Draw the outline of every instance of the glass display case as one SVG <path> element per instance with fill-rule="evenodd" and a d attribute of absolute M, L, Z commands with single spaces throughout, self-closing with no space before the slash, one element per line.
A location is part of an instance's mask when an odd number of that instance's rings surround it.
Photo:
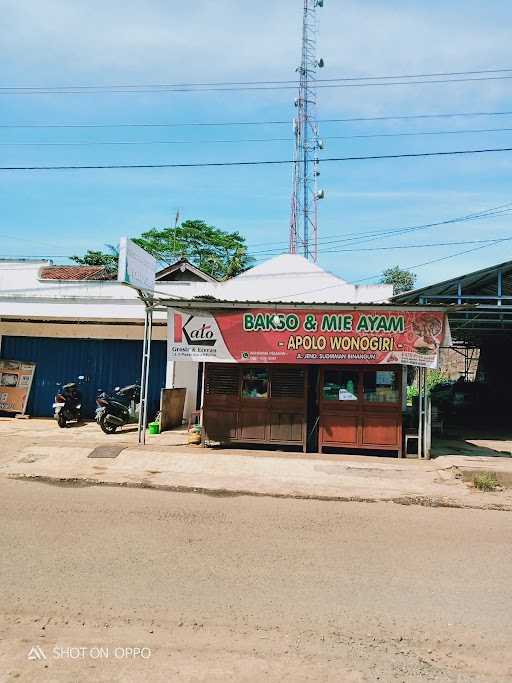
<path fill-rule="evenodd" d="M 373 371 L 365 371 L 363 374 L 363 400 L 374 403 L 398 403 L 400 399 L 399 383 L 396 370 L 377 370 Z"/>
<path fill-rule="evenodd" d="M 359 374 L 357 371 L 349 370 L 326 369 L 324 374 L 323 389 L 323 399 L 333 401 L 357 401 L 359 392 Z"/>

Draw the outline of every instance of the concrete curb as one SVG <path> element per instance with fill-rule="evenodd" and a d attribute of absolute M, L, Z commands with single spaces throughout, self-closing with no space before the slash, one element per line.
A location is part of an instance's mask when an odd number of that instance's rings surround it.
<path fill-rule="evenodd" d="M 107 481 L 96 480 L 85 477 L 53 477 L 46 475 L 7 474 L 7 478 L 24 481 L 34 481 L 51 485 L 65 487 L 76 487 L 103 486 L 108 487 L 150 489 L 180 493 L 192 493 L 218 497 L 237 497 L 241 496 L 264 497 L 303 500 L 314 500 L 330 502 L 392 503 L 402 505 L 418 505 L 423 507 L 440 508 L 486 510 L 512 512 L 512 505 L 495 503 L 484 504 L 470 503 L 463 503 L 453 499 L 431 496 L 408 495 L 389 497 L 341 496 L 329 496 L 318 494 L 270 493 L 258 492 L 246 490 L 233 490 L 198 487 L 191 487 L 176 485 L 156 484 L 147 482 Z"/>

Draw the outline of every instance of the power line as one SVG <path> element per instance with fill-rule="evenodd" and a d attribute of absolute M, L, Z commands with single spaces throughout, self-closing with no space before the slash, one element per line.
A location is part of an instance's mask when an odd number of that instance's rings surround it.
<path fill-rule="evenodd" d="M 266 89 L 293 89 L 297 86 L 298 80 L 280 80 L 193 82 L 134 84 L 113 84 L 42 86 L 0 86 L 0 94 L 66 94 L 112 92 L 178 92 L 258 89 L 262 86 Z M 508 74 L 512 72 L 512 68 L 490 69 L 466 71 L 436 72 L 413 74 L 399 74 L 379 76 L 350 76 L 316 80 L 320 87 L 351 87 L 381 85 L 399 85 L 403 82 L 416 84 L 425 83 L 463 82 L 469 80 L 495 80 L 511 78 Z M 428 79 L 443 77 L 441 80 L 413 81 L 409 79 Z M 460 76 L 472 76 L 476 78 L 452 78 Z M 390 82 L 400 80 L 398 83 Z"/>
<path fill-rule="evenodd" d="M 282 142 L 289 143 L 294 140 L 291 138 L 263 138 L 241 139 L 209 140 L 163 140 L 141 141 L 100 141 L 42 142 L 37 141 L 33 142 L 14 142 L 0 143 L 0 146 L 78 146 L 119 145 L 161 145 L 214 144 L 249 143 Z"/>
<path fill-rule="evenodd" d="M 105 90 L 81 89 L 77 88 L 65 90 L 39 89 L 27 90 L 0 90 L 0 96 L 63 95 L 87 95 L 110 94 L 194 94 L 240 92 L 282 91 L 295 90 L 297 85 L 264 85 L 260 86 L 245 86 L 199 87 L 194 88 L 188 87 L 163 88 L 153 89 L 127 89 Z M 331 89 L 401 86 L 459 83 L 504 80 L 512 80 L 512 75 L 502 75 L 500 76 L 470 77 L 466 78 L 392 81 L 369 82 L 319 83 L 316 88 Z"/>
<path fill-rule="evenodd" d="M 492 111 L 490 112 L 456 112 L 415 114 L 393 115 L 388 115 L 369 117 L 355 117 L 339 119 L 323 119 L 322 122 L 357 122 L 380 121 L 400 120 L 419 119 L 444 118 L 473 117 L 502 116 L 512 115 L 512 111 Z"/>
<path fill-rule="evenodd" d="M 450 255 L 434 259 L 418 264 L 407 266 L 407 269 L 415 269 L 454 258 L 458 256 L 480 250 L 494 245 L 512 240 L 512 237 L 509 237 L 491 241 L 491 243 L 470 249 L 461 251 Z M 354 282 L 357 283 L 372 279 L 381 275 L 380 272 L 379 274 L 365 277 Z"/>
<path fill-rule="evenodd" d="M 334 234 L 329 235 L 325 235 L 319 240 L 323 243 L 330 243 L 344 241 L 351 241 L 360 237 L 375 236 L 393 234 L 400 234 L 403 232 L 411 232 L 428 228 L 471 220 L 476 220 L 503 214 L 512 210 L 512 202 L 508 202 L 494 207 L 456 217 L 435 222 L 411 226 L 406 226 L 395 228 L 387 228 L 383 230 L 374 228 L 369 231 L 363 232 L 356 231 L 349 233 L 345 233 L 345 237 L 341 238 Z M 251 247 L 267 245 L 284 245 L 289 243 L 287 241 L 281 240 L 281 241 L 253 243 Z M 261 251 L 253 253 L 263 253 Z"/>
<path fill-rule="evenodd" d="M 322 241 L 322 247 L 329 243 L 329 248 L 324 253 L 328 253 L 335 251 L 333 247 L 338 246 L 342 243 L 358 244 L 371 242 L 389 237 L 393 237 L 424 230 L 431 228 L 449 225 L 488 218 L 497 215 L 508 215 L 511 209 L 502 210 L 504 211 L 473 215 L 432 223 L 425 224 L 417 226 L 401 228 L 357 235 L 353 237 L 349 237 L 326 240 Z M 270 257 L 277 254 L 282 253 L 283 247 L 267 250 L 263 250 L 256 252 L 252 252 L 251 255 L 263 255 L 262 258 Z"/>
<path fill-rule="evenodd" d="M 458 217 L 441 221 L 418 225 L 381 230 L 372 229 L 371 231 L 346 233 L 344 237 L 340 238 L 333 235 L 325 237 L 334 237 L 334 239 L 323 239 L 322 242 L 332 244 L 362 242 L 372 241 L 372 238 L 380 238 L 402 234 L 444 225 L 486 218 L 507 213 L 512 210 L 512 201 L 479 212 L 475 212 Z M 388 247 L 362 248 L 352 249 L 330 249 L 325 253 L 330 253 L 334 251 L 357 251 L 386 250 L 406 248 L 447 245 L 466 243 L 458 241 L 450 243 L 434 243 L 422 245 L 403 245 Z M 69 255 L 61 254 L 30 255 L 30 258 L 69 258 Z M 34 239 L 26 239 L 20 238 L 16 235 L 4 235 L 0 238 L 34 243 Z M 257 252 L 252 251 L 247 254 L 251 256 L 269 252 L 265 250 Z M 5 256 L 12 258 L 24 258 L 27 254 L 19 256 L 10 254 Z M 285 241 L 266 243 L 267 244 L 288 244 Z M 477 240 L 473 242 L 485 242 L 494 240 Z M 57 246 L 51 244 L 39 243 L 48 246 Z M 167 257 L 160 256 L 164 261 Z M 274 251 L 282 251 L 275 249 Z"/>
<path fill-rule="evenodd" d="M 256 143 L 293 142 L 293 137 L 288 138 L 255 138 L 203 140 L 160 140 L 138 141 L 90 141 L 48 142 L 44 141 L 24 142 L 0 142 L 0 146 L 118 146 L 162 145 L 225 144 L 237 144 Z M 384 133 L 361 134 L 337 136 L 324 136 L 323 140 L 343 140 L 360 139 L 406 137 L 446 135 L 475 134 L 487 133 L 512 132 L 512 127 L 508 128 L 474 129 L 462 129 L 451 130 Z"/>
<path fill-rule="evenodd" d="M 229 85 L 251 85 L 274 84 L 297 84 L 297 80 L 286 79 L 286 80 L 233 81 L 199 82 L 159 83 L 139 84 L 117 84 L 95 85 L 74 85 L 52 86 L 0 86 L 0 90 L 6 89 L 13 90 L 50 89 L 60 90 L 75 87 L 86 89 L 146 88 L 193 87 L 199 87 L 203 86 L 207 87 Z M 341 77 L 326 79 L 316 79 L 317 82 L 344 81 L 358 81 L 392 79 L 449 76 L 489 74 L 512 72 L 512 68 L 499 68 L 497 69 L 491 69 L 467 71 L 423 73 L 376 76 L 355 76 Z"/>
<path fill-rule="evenodd" d="M 247 126 L 290 125 L 290 120 L 269 120 L 265 121 L 235 121 L 213 122 L 147 123 L 26 123 L 14 123 L 0 124 L 0 128 L 71 128 L 80 128 L 164 128 L 187 127 L 218 127 Z M 500 116 L 512 116 L 512 111 L 491 111 L 489 112 L 459 112 L 412 114 L 383 116 L 319 119 L 319 123 L 339 123 L 408 120 L 443 118 L 483 117 Z"/>
<path fill-rule="evenodd" d="M 440 242 L 434 242 L 422 244 L 415 244 L 395 245 L 384 247 L 366 247 L 334 249 L 326 251 L 325 253 L 360 252 L 387 251 L 418 248 L 432 248 L 448 246 L 457 246 L 469 244 L 481 244 L 494 243 L 502 238 L 487 238 L 489 239 L 476 240 Z M 0 260 L 9 258 L 24 259 L 49 258 L 70 258 L 69 254 L 0 254 Z M 158 256 L 162 257 L 162 253 Z"/>
<path fill-rule="evenodd" d="M 367 247 L 345 248 L 337 249 L 319 250 L 317 254 L 347 253 L 385 251 L 391 251 L 407 249 L 426 248 L 433 248 L 449 246 L 455 246 L 479 244 L 489 245 L 500 240 L 502 238 L 488 238 L 490 239 L 460 241 L 440 242 L 436 242 L 421 244 L 412 244 L 372 247 Z M 264 261 L 271 256 L 265 256 L 255 259 L 259 261 Z M 504 239 L 512 239 L 511 237 Z"/>
<path fill-rule="evenodd" d="M 2 259 L 42 259 L 61 258 L 70 259 L 69 255 L 61 254 L 28 255 L 26 254 L 19 255 L 13 254 L 0 254 L 0 264 Z M 0 273 L 2 270 L 0 267 Z"/>
<path fill-rule="evenodd" d="M 292 164 L 294 160 L 257 160 L 255 161 L 211 162 L 181 163 L 120 164 L 84 165 L 52 165 L 40 166 L 36 165 L 28 166 L 0 166 L 0 171 L 39 171 L 62 170 L 94 170 L 137 169 L 186 168 L 231 167 L 277 165 L 287 165 Z M 407 153 L 380 155 L 337 157 L 322 158 L 322 162 L 337 162 L 415 158 L 422 158 L 444 156 L 455 156 L 502 152 L 511 152 L 512 148 L 484 148 L 480 149 L 444 151 L 416 153 Z"/>
<path fill-rule="evenodd" d="M 319 79 L 320 83 L 322 80 L 333 81 L 354 81 L 377 80 L 402 79 L 409 78 L 422 78 L 448 76 L 476 75 L 483 74 L 507 73 L 512 71 L 512 68 L 500 68 L 496 69 L 490 69 L 467 71 L 436 72 L 426 73 L 401 74 L 374 76 L 343 77 L 327 79 Z"/>
<path fill-rule="evenodd" d="M 370 138 L 398 137 L 421 136 L 447 135 L 468 134 L 492 133 L 499 132 L 512 132 L 512 128 L 493 128 L 489 129 L 465 129 L 430 131 L 424 131 L 385 133 L 357 134 L 342 136 L 328 136 L 324 138 L 327 140 L 332 140 Z"/>
<path fill-rule="evenodd" d="M 447 260 L 492 246 L 512 240 L 512 237 L 508 237 L 495 240 L 489 243 L 471 249 L 465 250 L 446 256 L 434 259 L 418 264 L 406 266 L 407 270 L 415 269 L 443 261 Z M 336 288 L 341 285 L 337 284 L 335 285 L 331 285 L 320 288 L 306 290 L 287 295 L 285 298 L 307 295 Z M 353 284 L 373 280 L 383 274 L 381 273 L 376 273 L 351 282 Z M 277 299 L 281 297 L 273 297 Z"/>
<path fill-rule="evenodd" d="M 429 248 L 470 244 L 485 244 L 498 241 L 502 238 L 492 238 L 488 239 L 461 241 L 439 242 L 420 244 L 411 244 L 387 246 L 371 247 L 344 248 L 338 249 L 331 249 L 324 251 L 326 252 L 319 251 L 319 253 L 365 252 L 380 251 L 387 251 L 403 249 L 424 248 Z M 505 239 L 512 239 L 511 237 Z"/>

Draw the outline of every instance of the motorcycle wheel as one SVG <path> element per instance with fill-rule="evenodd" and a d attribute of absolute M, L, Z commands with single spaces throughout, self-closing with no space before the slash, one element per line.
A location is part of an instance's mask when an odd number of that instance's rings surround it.
<path fill-rule="evenodd" d="M 100 427 L 105 434 L 113 434 L 116 430 L 117 429 L 117 425 L 113 425 L 106 423 L 105 419 L 108 415 L 108 413 L 103 413 L 100 418 L 99 423 Z"/>
<path fill-rule="evenodd" d="M 66 417 L 65 416 L 62 411 L 60 412 L 59 413 L 57 419 L 58 426 L 61 428 L 65 428 L 67 425 Z"/>

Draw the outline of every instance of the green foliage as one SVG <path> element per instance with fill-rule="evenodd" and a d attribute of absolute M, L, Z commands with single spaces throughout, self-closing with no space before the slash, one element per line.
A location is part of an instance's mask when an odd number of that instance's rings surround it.
<path fill-rule="evenodd" d="M 207 224 L 200 220 L 188 220 L 175 228 L 153 229 L 143 233 L 140 238 L 133 239 L 137 244 L 160 260 L 171 262 L 182 256 L 186 258 L 203 271 L 220 280 L 227 279 L 236 275 L 246 270 L 253 265 L 254 260 L 248 255 L 245 240 L 238 232 L 227 232 Z"/>
<path fill-rule="evenodd" d="M 438 369 L 434 369 L 427 372 L 427 393 L 430 394 L 431 392 L 437 385 L 445 383 L 449 381 L 448 376 L 442 371 Z M 419 396 L 418 388 L 414 385 L 407 385 L 407 401 L 408 405 L 412 405 L 413 399 Z"/>
<path fill-rule="evenodd" d="M 429 393 L 439 384 L 449 382 L 449 377 L 442 370 L 438 369 L 433 369 L 427 372 L 427 389 Z"/>
<path fill-rule="evenodd" d="M 199 220 L 189 220 L 174 228 L 152 229 L 132 240 L 162 263 L 171 263 L 184 256 L 203 271 L 220 280 L 228 279 L 245 271 L 253 265 L 254 259 L 248 254 L 245 239 L 237 231 L 233 232 L 224 231 Z M 71 260 L 82 265 L 101 265 L 106 267 L 109 272 L 116 273 L 118 265 L 118 249 L 107 244 L 109 252 L 89 250 L 82 256 L 72 256 Z"/>
<path fill-rule="evenodd" d="M 474 487 L 484 492 L 495 491 L 498 486 L 497 478 L 495 473 L 491 472 L 482 472 L 474 476 L 473 481 Z"/>
<path fill-rule="evenodd" d="M 411 271 L 401 268 L 398 266 L 391 267 L 383 271 L 380 282 L 382 284 L 393 285 L 393 294 L 396 295 L 413 289 L 417 278 L 417 275 Z"/>
<path fill-rule="evenodd" d="M 98 266 L 104 266 L 108 272 L 113 274 L 117 273 L 118 265 L 118 249 L 111 245 L 106 245 L 110 251 L 108 252 L 89 250 L 81 257 L 75 255 L 70 257 L 71 260 L 81 265 Z"/>
<path fill-rule="evenodd" d="M 418 396 L 419 394 L 418 390 L 416 386 L 407 386 L 407 402 L 410 406 L 411 405 L 414 398 Z"/>

